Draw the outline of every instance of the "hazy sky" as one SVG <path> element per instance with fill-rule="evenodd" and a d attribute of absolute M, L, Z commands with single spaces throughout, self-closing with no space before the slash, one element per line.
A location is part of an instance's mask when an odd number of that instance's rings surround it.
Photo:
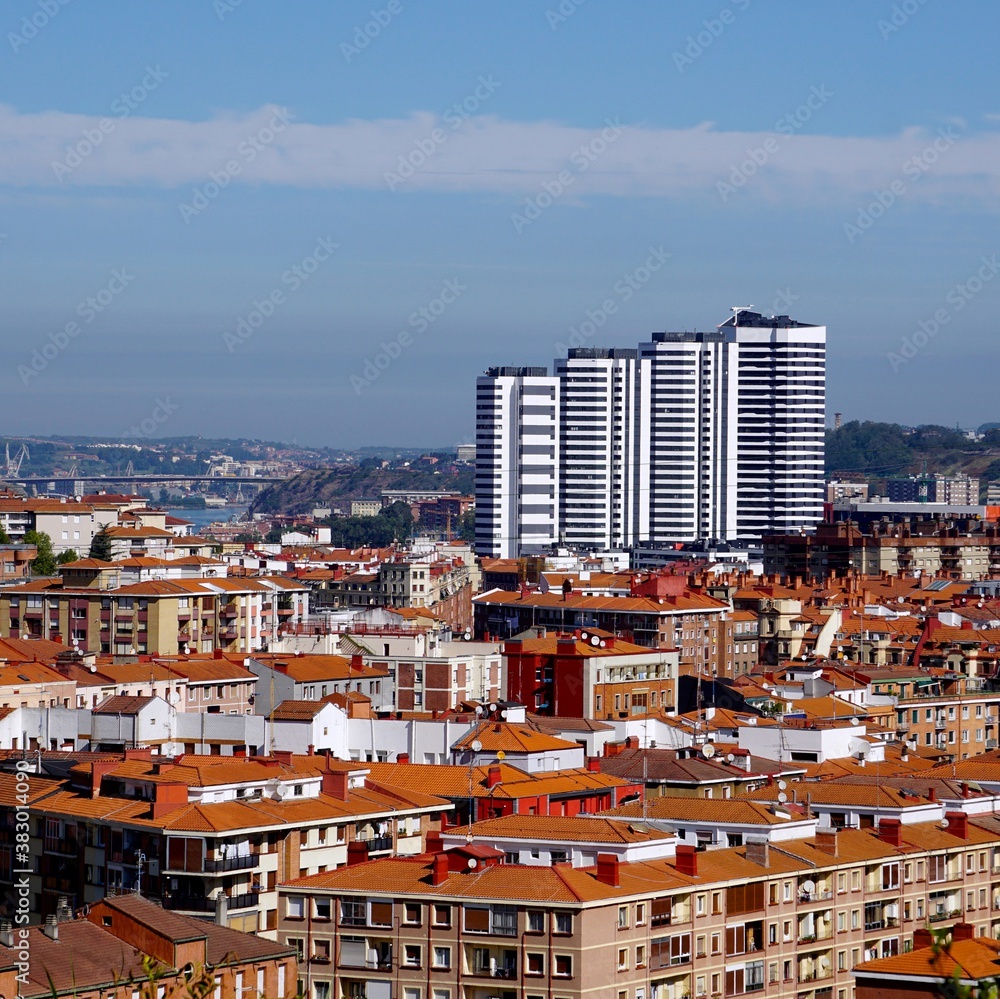
<path fill-rule="evenodd" d="M 3 340 L 7 352 L 4 432 L 123 434 L 138 426 L 158 435 L 252 436 L 345 446 L 379 443 L 441 446 L 472 439 L 474 376 L 494 364 L 548 364 L 576 330 L 589 344 L 633 346 L 655 329 L 711 329 L 740 304 L 829 326 L 829 409 L 853 418 L 973 425 L 1000 417 L 993 391 L 1000 329 L 1000 101 L 995 49 L 1000 20 L 997 1 L 745 0 L 667 3 L 662 0 L 154 0 L 93 4 L 80 0 L 7 0 L 0 12 L 3 93 L 0 109 L 0 264 L 4 278 Z"/>

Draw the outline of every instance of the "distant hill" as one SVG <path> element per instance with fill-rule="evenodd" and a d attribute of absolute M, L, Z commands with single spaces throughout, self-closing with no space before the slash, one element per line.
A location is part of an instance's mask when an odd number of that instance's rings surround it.
<path fill-rule="evenodd" d="M 297 515 L 310 513 L 314 507 L 348 506 L 351 499 L 379 498 L 383 489 L 452 490 L 471 495 L 474 489 L 474 469 L 470 466 L 448 466 L 444 471 L 436 471 L 432 468 L 402 468 L 384 469 L 364 461 L 360 466 L 310 469 L 281 483 L 277 483 L 262 492 L 253 505 L 252 512 Z"/>
<path fill-rule="evenodd" d="M 826 433 L 826 470 L 829 477 L 861 477 L 877 482 L 888 477 L 920 474 L 926 468 L 927 473 L 964 474 L 980 478 L 984 495 L 986 482 L 1000 480 L 1000 428 L 987 429 L 982 441 L 969 441 L 962 433 L 951 428 L 932 425 L 908 428 L 896 424 L 852 421 Z"/>

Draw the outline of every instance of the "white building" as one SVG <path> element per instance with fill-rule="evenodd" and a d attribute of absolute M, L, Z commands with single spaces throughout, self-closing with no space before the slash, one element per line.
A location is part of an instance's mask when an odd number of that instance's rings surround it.
<path fill-rule="evenodd" d="M 545 551 L 558 542 L 558 509 L 560 478 L 560 378 L 548 375 L 546 368 L 522 367 L 491 368 L 477 380 L 476 548 L 480 555 L 502 558 Z"/>
<path fill-rule="evenodd" d="M 581 348 L 556 361 L 552 378 L 544 368 L 495 368 L 477 381 L 477 550 L 480 555 L 504 558 L 543 552 L 558 542 L 584 548 L 761 537 L 766 532 L 787 533 L 814 527 L 823 517 L 825 429 L 825 328 L 741 309 L 713 332 L 656 332 L 636 350 Z"/>

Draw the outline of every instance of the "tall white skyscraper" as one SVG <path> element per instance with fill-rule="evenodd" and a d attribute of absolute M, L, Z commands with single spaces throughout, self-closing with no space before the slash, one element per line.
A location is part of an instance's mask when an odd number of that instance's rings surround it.
<path fill-rule="evenodd" d="M 648 505 L 649 483 L 648 441 L 640 434 L 642 387 L 636 349 L 571 348 L 567 358 L 555 361 L 554 370 L 561 384 L 560 541 L 570 546 L 597 549 L 629 547 L 648 533 Z"/>
<path fill-rule="evenodd" d="M 656 332 L 637 349 L 576 348 L 555 364 L 552 378 L 541 368 L 493 368 L 477 385 L 477 550 L 482 554 L 508 556 L 540 552 L 556 543 L 583 549 L 622 548 L 645 542 L 752 539 L 770 531 L 809 529 L 821 520 L 824 491 L 825 395 L 825 328 L 741 309 L 713 332 Z M 551 524 L 542 528 L 549 496 L 555 498 Z"/>
<path fill-rule="evenodd" d="M 498 558 L 546 552 L 559 541 L 560 379 L 537 367 L 497 367 L 477 379 L 476 457 L 476 510 L 475 527 L 476 547 L 478 554 Z"/>

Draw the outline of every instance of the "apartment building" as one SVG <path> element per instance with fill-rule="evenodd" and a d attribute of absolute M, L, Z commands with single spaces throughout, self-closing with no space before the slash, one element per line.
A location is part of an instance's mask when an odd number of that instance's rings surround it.
<path fill-rule="evenodd" d="M 561 385 L 559 377 L 549 376 L 546 368 L 526 367 L 496 367 L 476 380 L 476 551 L 481 556 L 505 558 L 545 551 L 559 541 L 558 511 L 561 479 L 560 428 Z"/>
<path fill-rule="evenodd" d="M 61 581 L 36 581 L 0 589 L 0 634 L 64 641 L 82 650 L 119 655 L 166 654 L 223 651 L 248 653 L 261 648 L 287 628 L 295 629 L 308 614 L 308 587 L 281 577 L 263 577 L 252 579 L 177 579 L 118 585 L 118 571 L 113 564 L 90 559 L 66 567 Z"/>
<path fill-rule="evenodd" d="M 622 637 L 626 641 L 652 649 L 679 649 L 681 660 L 710 672 L 722 666 L 714 627 L 730 610 L 729 604 L 704 593 L 687 589 L 684 578 L 664 577 L 655 587 L 628 597 L 603 597 L 529 590 L 526 586 L 519 592 L 493 590 L 473 597 L 476 635 L 507 639 L 534 628 L 567 633 L 591 629 Z"/>
<path fill-rule="evenodd" d="M 655 651 L 617 638 L 612 634 L 583 628 L 577 632 L 542 638 L 509 639 L 503 646 L 508 698 L 524 705 L 534 714 L 602 719 L 616 719 L 675 711 L 680 653 L 676 649 Z"/>
<path fill-rule="evenodd" d="M 202 980 L 218 999 L 240 999 L 244 997 L 294 999 L 298 968 L 293 949 L 199 919 L 169 912 L 139 895 L 131 894 L 99 901 L 83 916 L 74 916 L 68 905 L 41 925 L 12 930 L 10 921 L 0 927 L 0 985 L 4 995 L 38 999 L 130 999 L 153 992 L 165 999 L 187 998 Z M 147 965 L 155 963 L 152 977 Z M 24 952 L 31 956 L 22 962 Z"/>
<path fill-rule="evenodd" d="M 933 475 L 928 475 L 888 478 L 886 484 L 889 502 L 945 503 L 950 504 L 974 505 L 980 502 L 980 492 L 979 479 L 965 475 L 948 476 L 938 473 Z"/>
<path fill-rule="evenodd" d="M 978 937 L 999 930 L 993 904 L 1000 890 L 1000 839 L 962 813 L 949 813 L 947 830 L 936 822 L 904 827 L 887 822 L 880 829 L 828 831 L 776 845 L 755 837 L 742 846 L 704 851 L 680 843 L 673 858 L 624 863 L 616 853 L 597 853 L 596 863 L 575 867 L 572 857 L 548 867 L 510 863 L 499 849 L 476 842 L 410 860 L 383 860 L 288 882 L 280 886 L 278 940 L 298 950 L 309 969 L 299 985 L 306 996 L 435 999 L 448 997 L 617 995 L 630 999 L 735 996 L 758 992 L 782 999 L 854 999 L 853 969 L 866 959 L 903 953 L 926 922 L 943 927 L 963 919 Z"/>
<path fill-rule="evenodd" d="M 13 542 L 21 543 L 26 532 L 33 530 L 50 536 L 55 554 L 71 550 L 81 554 L 89 551 L 95 534 L 103 527 L 116 524 L 117 507 L 107 504 L 78 502 L 71 498 L 47 499 L 12 497 L 0 497 L 0 525 Z"/>
<path fill-rule="evenodd" d="M 265 935 L 276 928 L 276 881 L 329 869 L 371 856 L 420 854 L 427 832 L 440 827 L 441 815 L 453 806 L 442 798 L 372 782 L 364 765 L 341 764 L 321 756 L 294 756 L 289 751 L 253 758 L 184 755 L 171 761 L 155 759 L 148 748 L 118 754 L 84 755 L 64 781 L 30 773 L 30 856 L 38 861 L 28 878 L 32 919 L 56 912 L 61 897 L 73 908 L 96 902 L 108 895 L 137 889 L 169 911 L 217 919 L 232 928 Z M 14 906 L 15 776 L 0 773 L 0 895 Z"/>
<path fill-rule="evenodd" d="M 561 419 L 561 477 L 559 499 L 560 542 L 573 548 L 597 550 L 627 548 L 648 536 L 650 475 L 649 436 L 641 433 L 641 400 L 649 398 L 649 366 L 637 364 L 638 352 L 633 348 L 570 348 L 566 359 L 555 360 L 554 372 L 560 383 Z"/>
<path fill-rule="evenodd" d="M 495 368 L 477 381 L 477 552 L 496 559 L 543 552 L 558 542 L 582 548 L 761 537 L 765 532 L 809 530 L 823 518 L 825 428 L 825 328 L 736 308 L 732 317 L 710 333 L 660 332 L 633 350 L 579 348 L 555 363 L 553 376 L 544 368 Z"/>

